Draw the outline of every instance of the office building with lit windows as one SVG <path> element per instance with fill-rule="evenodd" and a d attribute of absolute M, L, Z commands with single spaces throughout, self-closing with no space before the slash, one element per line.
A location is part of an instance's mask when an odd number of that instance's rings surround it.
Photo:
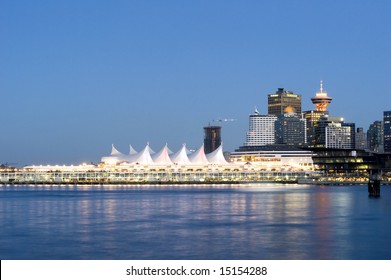
<path fill-rule="evenodd" d="M 364 132 L 363 128 L 359 127 L 360 128 L 357 128 L 355 135 L 355 149 L 362 150 L 363 150 L 367 149 L 368 145 L 367 144 L 367 134 L 368 133 Z"/>
<path fill-rule="evenodd" d="M 261 115 L 257 110 L 249 116 L 249 130 L 247 133 L 246 142 L 243 144 L 246 146 L 259 146 L 271 144 L 275 144 L 275 122 L 278 118 L 274 115 Z"/>
<path fill-rule="evenodd" d="M 300 115 L 292 113 L 288 114 L 284 114 L 277 117 L 275 124 L 276 144 L 284 144 L 294 146 L 304 146 L 306 143 L 306 123 L 304 119 L 300 118 Z"/>
<path fill-rule="evenodd" d="M 384 111 L 383 114 L 383 123 L 384 147 L 384 152 L 387 153 L 391 153 L 391 111 Z"/>
<path fill-rule="evenodd" d="M 278 88 L 275 94 L 268 94 L 268 114 L 278 116 L 287 113 L 294 113 L 301 114 L 302 108 L 302 99 L 301 95 L 293 93 L 292 91 L 285 91 L 284 88 Z"/>
<path fill-rule="evenodd" d="M 351 137 L 351 126 L 347 125 L 348 126 L 344 125 L 344 119 L 339 117 L 330 117 L 326 115 L 320 118 L 316 127 L 315 132 L 315 147 L 321 148 L 342 149 L 353 149 Z"/>
<path fill-rule="evenodd" d="M 370 151 L 379 153 L 384 152 L 384 138 L 383 121 L 375 121 L 370 125 L 368 130 L 367 133 L 368 147 Z"/>

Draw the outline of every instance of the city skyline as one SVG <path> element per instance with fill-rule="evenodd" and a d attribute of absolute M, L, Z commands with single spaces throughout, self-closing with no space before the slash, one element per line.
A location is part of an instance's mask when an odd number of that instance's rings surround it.
<path fill-rule="evenodd" d="M 267 95 L 280 88 L 302 95 L 302 110 L 314 110 L 311 99 L 319 89 L 319 81 L 323 80 L 324 90 L 334 99 L 328 108 L 331 116 L 340 116 L 366 130 L 373 121 L 382 120 L 383 111 L 389 111 L 391 104 L 389 94 L 391 57 L 387 23 L 388 1 L 339 1 L 331 4 L 320 1 L 280 2 L 272 3 L 257 1 L 202 1 L 184 4 L 179 1 L 138 1 L 119 1 L 115 3 L 92 1 L 57 3 L 50 1 L 3 1 L 0 5 L 0 33 L 2 40 L 0 56 L 0 92 L 2 99 L 2 136 L 0 140 L 0 163 L 34 164 L 96 162 L 111 151 L 111 143 L 124 152 L 131 143 L 139 152 L 148 141 L 154 149 L 159 149 L 169 142 L 173 150 L 178 150 L 183 143 L 192 148 L 197 148 L 203 143 L 203 128 L 213 119 L 233 118 L 238 121 L 223 124 L 222 135 L 225 150 L 232 151 L 245 143 L 249 116 L 255 106 L 262 115 L 267 113 Z"/>

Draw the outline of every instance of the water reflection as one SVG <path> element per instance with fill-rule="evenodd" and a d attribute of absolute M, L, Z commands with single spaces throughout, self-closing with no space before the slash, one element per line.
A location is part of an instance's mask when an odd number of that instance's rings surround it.
<path fill-rule="evenodd" d="M 356 187 L 332 187 L 324 188 L 304 186 L 285 186 L 255 185 L 250 187 L 222 186 L 216 189 L 206 186 L 188 187 L 128 186 L 10 187 L 1 187 L 0 192 L 0 221 L 3 226 L 0 236 L 0 258 L 5 259 L 362 259 L 391 258 L 391 250 L 383 245 L 391 228 L 389 188 L 384 189 L 381 200 L 368 200 L 365 189 Z"/>

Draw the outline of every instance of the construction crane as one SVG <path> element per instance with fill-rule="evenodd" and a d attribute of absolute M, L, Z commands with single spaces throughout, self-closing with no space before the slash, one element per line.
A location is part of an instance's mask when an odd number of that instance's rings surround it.
<path fill-rule="evenodd" d="M 236 119 L 230 119 L 224 118 L 226 119 L 218 119 L 211 121 L 214 122 L 227 122 L 236 121 Z"/>
<path fill-rule="evenodd" d="M 209 123 L 209 127 L 211 122 L 217 122 L 215 123 L 220 122 L 232 122 L 237 120 L 235 119 L 230 118 L 226 118 L 222 119 L 215 119 L 210 122 Z"/>

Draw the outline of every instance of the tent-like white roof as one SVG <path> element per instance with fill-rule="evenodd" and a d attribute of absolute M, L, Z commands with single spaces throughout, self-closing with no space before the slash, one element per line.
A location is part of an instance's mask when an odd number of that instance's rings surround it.
<path fill-rule="evenodd" d="M 216 164 L 228 164 L 223 154 L 223 148 L 222 143 L 216 150 L 210 153 L 206 154 L 206 158 L 208 159 L 209 163 Z"/>
<path fill-rule="evenodd" d="M 153 163 L 154 162 L 152 158 L 150 153 L 150 149 L 149 144 L 147 144 L 144 149 L 135 155 L 129 157 L 129 163 L 149 164 Z"/>
<path fill-rule="evenodd" d="M 149 141 L 147 144 L 149 151 L 150 155 L 152 155 L 156 153 L 149 145 Z"/>
<path fill-rule="evenodd" d="M 127 161 L 127 155 L 124 154 L 119 151 L 115 148 L 114 144 L 112 144 L 112 150 L 110 155 L 105 157 L 102 157 L 101 161 L 108 164 L 116 164 L 120 162 Z"/>
<path fill-rule="evenodd" d="M 120 152 L 115 148 L 114 144 L 112 144 L 112 150 L 110 156 L 125 156 L 124 154 Z"/>
<path fill-rule="evenodd" d="M 154 154 L 152 157 L 153 162 L 157 164 L 172 164 L 172 162 L 169 155 L 169 150 L 167 144 L 159 151 L 160 152 Z"/>
<path fill-rule="evenodd" d="M 205 155 L 204 149 L 204 145 L 202 145 L 198 150 L 193 153 L 194 154 L 189 155 L 189 160 L 194 164 L 201 165 L 208 164 L 209 162 Z"/>
<path fill-rule="evenodd" d="M 189 155 L 189 150 L 187 149 L 185 144 L 183 144 L 181 149 L 175 153 L 171 152 L 167 144 L 157 153 L 151 154 L 152 149 L 150 147 L 148 142 L 142 151 L 138 152 L 129 144 L 129 154 L 124 154 L 119 151 L 112 145 L 111 155 L 100 158 L 103 163 L 115 165 L 120 163 L 135 164 L 142 164 L 147 165 L 151 164 L 166 165 L 176 164 L 183 165 L 200 165 L 217 164 L 219 165 L 228 164 L 224 157 L 222 145 L 213 152 L 206 155 L 205 154 L 203 145 L 196 151 Z"/>
<path fill-rule="evenodd" d="M 189 164 L 190 162 L 190 161 L 187 155 L 187 149 L 185 144 L 183 144 L 181 149 L 175 153 L 171 155 L 170 156 L 172 162 L 179 164 Z"/>
<path fill-rule="evenodd" d="M 134 155 L 138 153 L 132 146 L 130 143 L 129 148 L 129 155 Z"/>

